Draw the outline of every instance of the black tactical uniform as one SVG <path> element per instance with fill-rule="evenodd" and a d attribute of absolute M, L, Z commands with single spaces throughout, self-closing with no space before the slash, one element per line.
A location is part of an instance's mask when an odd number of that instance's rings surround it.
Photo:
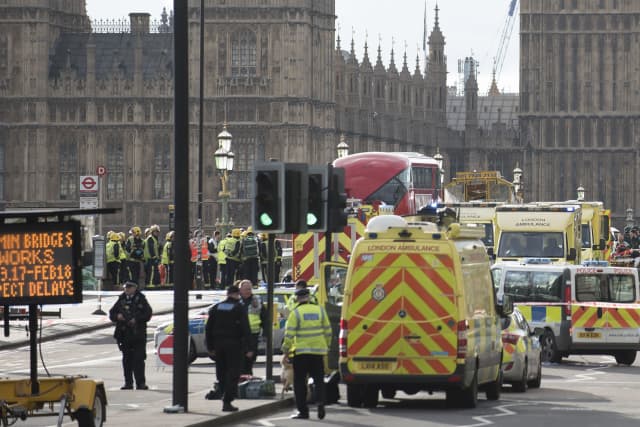
<path fill-rule="evenodd" d="M 152 310 L 145 296 L 138 290 L 136 282 L 128 281 L 123 285 L 131 290 L 122 293 L 109 312 L 110 320 L 116 323 L 114 337 L 123 356 L 122 361 L 125 383 L 121 389 L 132 389 L 134 377 L 138 389 L 147 389 L 145 374 L 145 368 L 147 333 L 147 323 L 152 315 Z M 135 287 L 135 292 L 130 291 Z"/>
<path fill-rule="evenodd" d="M 223 412 L 238 410 L 230 404 L 237 397 L 237 386 L 243 361 L 247 351 L 247 344 L 250 334 L 247 312 L 240 300 L 239 289 L 235 286 L 230 286 L 227 291 L 227 299 L 211 308 L 205 329 L 207 348 L 213 354 L 216 364 L 216 375 L 223 402 Z"/>

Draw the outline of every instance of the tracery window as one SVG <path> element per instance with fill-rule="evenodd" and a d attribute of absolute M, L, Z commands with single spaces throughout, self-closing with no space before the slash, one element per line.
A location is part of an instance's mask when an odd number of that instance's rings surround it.
<path fill-rule="evenodd" d="M 231 73 L 232 77 L 241 77 L 256 76 L 256 36 L 254 32 L 249 30 L 243 30 L 237 32 L 232 35 L 231 44 L 232 44 Z"/>
<path fill-rule="evenodd" d="M 156 142 L 154 149 L 153 194 L 155 199 L 166 199 L 170 197 L 171 193 L 171 157 L 169 137 L 165 135 L 161 140 Z"/>
<path fill-rule="evenodd" d="M 107 163 L 106 167 L 109 172 L 106 176 L 107 185 L 106 186 L 106 200 L 124 200 L 124 156 L 123 143 L 120 137 L 114 134 L 108 139 L 106 158 L 107 156 Z"/>
<path fill-rule="evenodd" d="M 59 186 L 59 196 L 60 200 L 73 200 L 77 198 L 78 173 L 77 174 L 78 166 L 78 150 L 76 142 L 61 142 L 59 145 L 59 177 L 60 181 Z"/>

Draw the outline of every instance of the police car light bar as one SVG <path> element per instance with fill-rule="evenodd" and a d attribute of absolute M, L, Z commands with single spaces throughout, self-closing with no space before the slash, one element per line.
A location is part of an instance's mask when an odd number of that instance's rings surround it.
<path fill-rule="evenodd" d="M 584 266 L 602 267 L 606 267 L 609 266 L 609 262 L 604 260 L 586 260 L 582 262 L 583 267 Z"/>

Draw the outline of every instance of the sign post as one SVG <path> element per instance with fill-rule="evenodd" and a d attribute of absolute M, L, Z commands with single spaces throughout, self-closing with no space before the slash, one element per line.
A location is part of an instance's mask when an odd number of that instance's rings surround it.
<path fill-rule="evenodd" d="M 98 308 L 91 314 L 98 315 L 107 315 L 101 308 L 101 296 L 103 279 L 105 278 L 106 254 L 106 245 L 105 236 L 97 235 L 93 237 L 93 271 L 94 277 L 98 278 Z"/>

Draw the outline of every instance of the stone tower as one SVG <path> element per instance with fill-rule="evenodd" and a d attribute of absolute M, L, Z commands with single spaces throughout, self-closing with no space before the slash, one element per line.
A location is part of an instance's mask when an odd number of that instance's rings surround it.
<path fill-rule="evenodd" d="M 526 200 L 563 200 L 576 198 L 576 187 L 583 185 L 588 200 L 603 200 L 619 224 L 626 208 L 631 207 L 637 213 L 640 206 L 636 189 L 640 176 L 639 146 L 640 140 L 640 80 L 637 75 L 640 68 L 640 2 L 633 0 L 561 0 L 550 2 L 535 0 L 522 0 L 520 4 L 521 15 L 520 88 L 520 118 L 521 142 L 524 149 L 523 169 L 527 175 Z"/>

